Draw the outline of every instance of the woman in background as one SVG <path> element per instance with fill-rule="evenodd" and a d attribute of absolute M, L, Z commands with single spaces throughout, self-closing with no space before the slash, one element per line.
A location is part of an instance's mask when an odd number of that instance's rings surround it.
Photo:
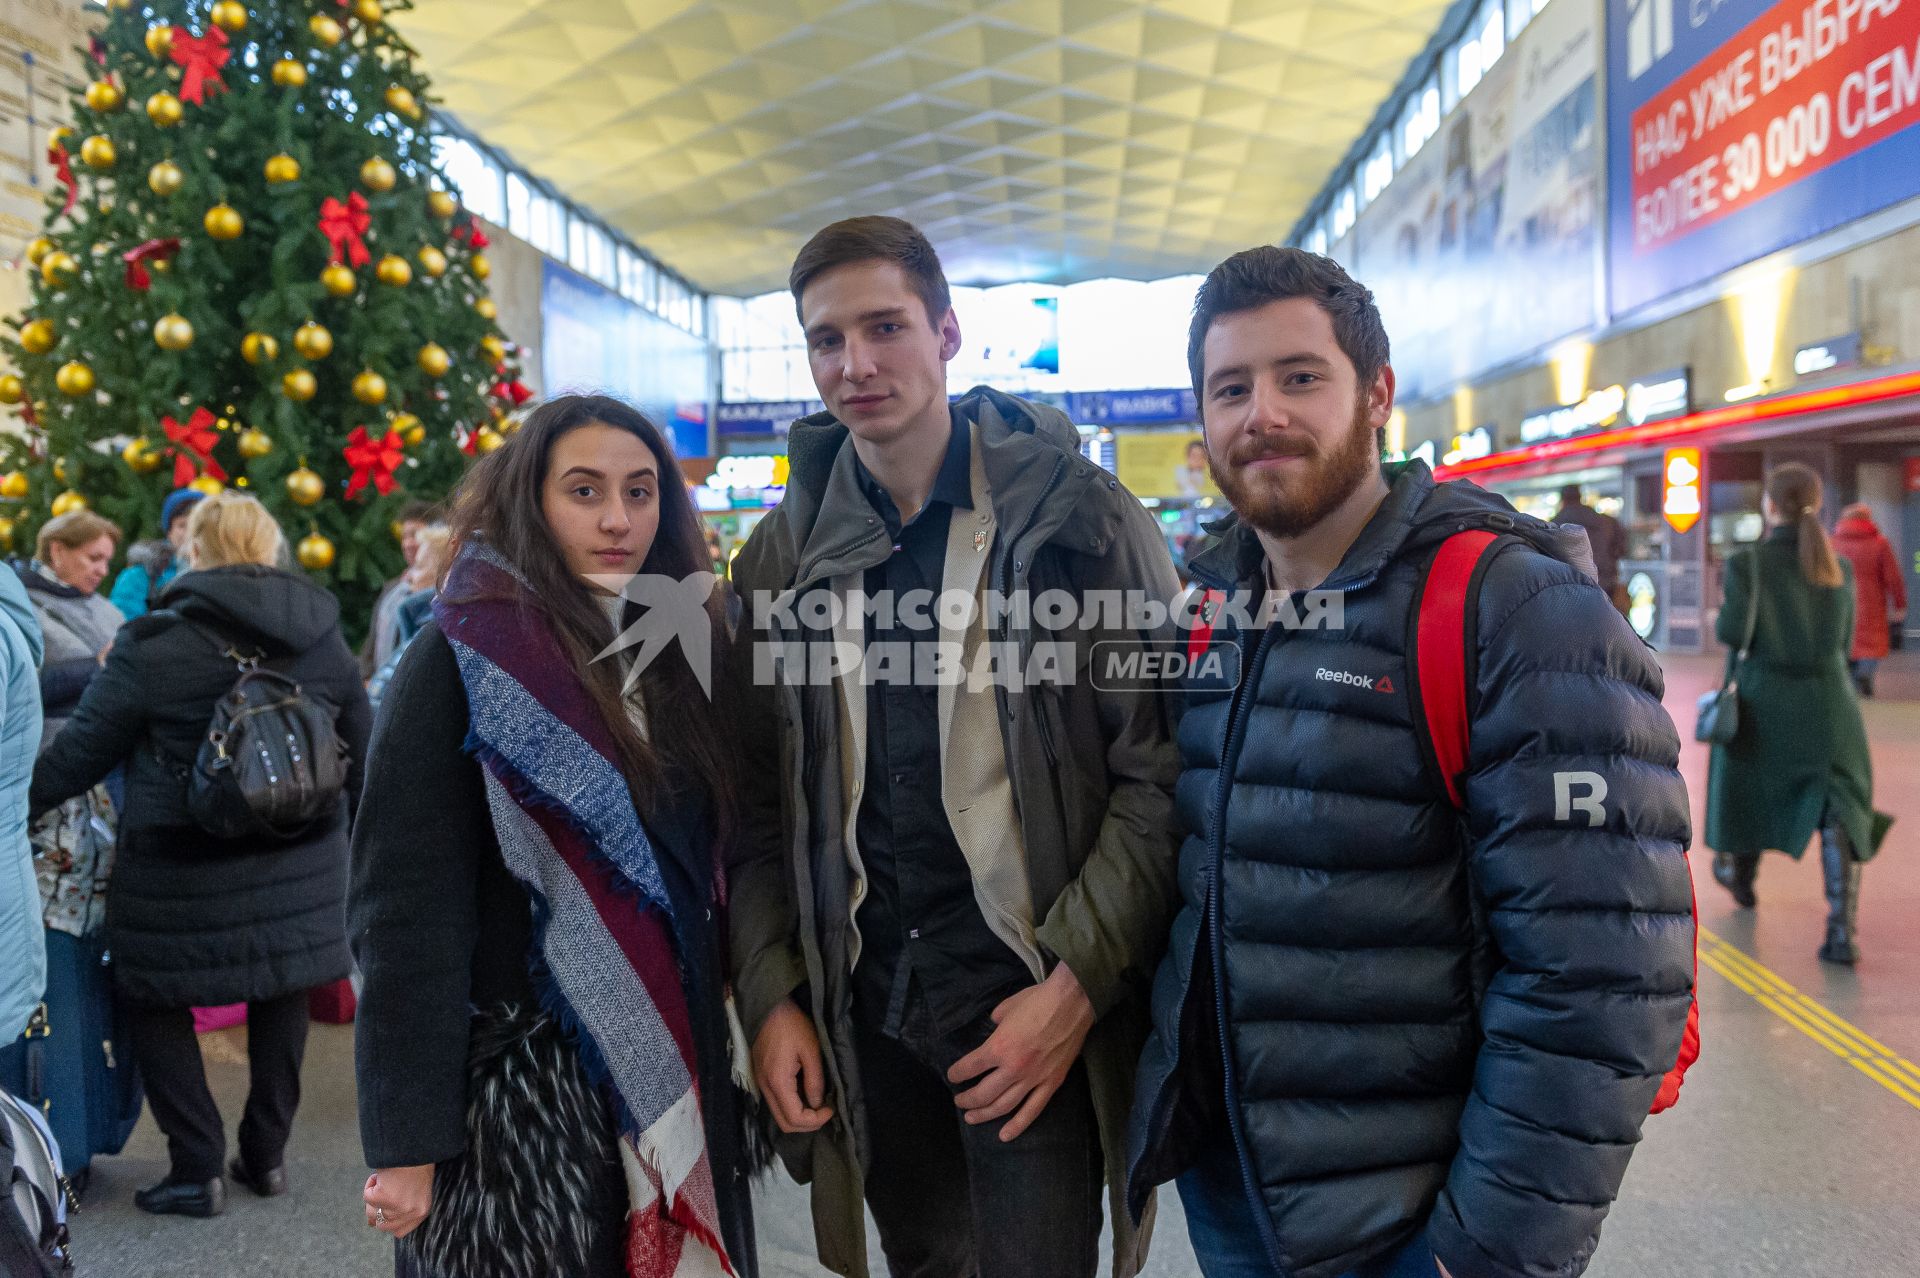
<path fill-rule="evenodd" d="M 1847 663 L 1855 626 L 1851 571 L 1836 556 L 1818 517 L 1822 502 L 1821 480 L 1806 466 L 1788 463 L 1767 474 L 1763 504 L 1768 530 L 1760 543 L 1727 560 L 1724 602 L 1715 625 L 1718 639 L 1735 653 L 1745 641 L 1750 608 L 1754 621 L 1748 656 L 1738 672 L 1740 729 L 1731 743 L 1713 748 L 1710 761 L 1705 839 L 1715 853 L 1714 876 L 1743 907 L 1752 907 L 1759 854 L 1771 848 L 1799 858 L 1817 830 L 1829 913 L 1819 958 L 1838 964 L 1855 963 L 1861 863 L 1873 855 L 1890 822 L 1872 809 L 1872 771 L 1866 735 Z"/>

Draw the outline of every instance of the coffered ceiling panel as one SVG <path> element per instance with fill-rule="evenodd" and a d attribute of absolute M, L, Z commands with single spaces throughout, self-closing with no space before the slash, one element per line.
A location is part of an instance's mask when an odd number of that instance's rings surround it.
<path fill-rule="evenodd" d="M 1230 252 L 1283 236 L 1434 31 L 1449 0 L 421 0 L 395 22 L 419 48 L 447 108 L 469 127 L 707 290 L 744 295 L 782 287 L 793 252 L 822 224 L 858 213 L 890 212 L 915 220 L 936 244 L 955 283 L 1159 276 L 1203 270 Z"/>

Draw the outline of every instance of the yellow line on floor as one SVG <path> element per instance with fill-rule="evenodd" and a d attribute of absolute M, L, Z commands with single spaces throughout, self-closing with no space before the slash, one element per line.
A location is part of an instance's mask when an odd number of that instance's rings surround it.
<path fill-rule="evenodd" d="M 1897 1053 L 1813 999 L 1799 992 L 1793 985 L 1703 926 L 1699 931 L 1699 960 L 1785 1022 L 1915 1108 L 1920 1110 L 1920 1066 Z"/>

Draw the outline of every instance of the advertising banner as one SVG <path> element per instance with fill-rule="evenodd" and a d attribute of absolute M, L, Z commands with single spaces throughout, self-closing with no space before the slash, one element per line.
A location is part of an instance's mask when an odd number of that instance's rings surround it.
<path fill-rule="evenodd" d="M 1165 499 L 1216 497 L 1220 495 L 1207 468 L 1202 436 L 1197 432 L 1164 431 L 1117 434 L 1114 440 L 1116 477 L 1134 496 Z"/>
<path fill-rule="evenodd" d="M 614 394 L 635 404 L 672 435 L 672 446 L 679 457 L 705 456 L 708 452 L 707 423 L 680 410 L 685 405 L 704 403 L 707 392 L 708 349 L 705 342 L 587 278 L 549 260 L 545 262 L 542 289 L 542 387 L 548 395 L 571 391 Z"/>
<path fill-rule="evenodd" d="M 1188 423 L 1197 422 L 1199 418 L 1196 396 L 1190 388 L 1176 388 L 1116 391 L 1072 392 L 1067 395 L 1065 411 L 1075 423 L 1089 426 Z"/>
<path fill-rule="evenodd" d="M 1920 94 L 1920 0 L 1784 0 L 1776 4 L 1689 0 L 1608 0 L 1610 271 L 1613 313 L 1618 315 L 1686 286 L 1848 222 L 1920 192 Z"/>
<path fill-rule="evenodd" d="M 1601 316 L 1596 276 L 1600 162 L 1597 134 L 1598 34 L 1591 5 L 1556 2 L 1542 10 L 1419 151 L 1361 214 L 1344 257 L 1337 247 L 1334 256 L 1375 293 L 1392 345 L 1392 360 L 1403 399 L 1426 397 L 1594 324 Z"/>

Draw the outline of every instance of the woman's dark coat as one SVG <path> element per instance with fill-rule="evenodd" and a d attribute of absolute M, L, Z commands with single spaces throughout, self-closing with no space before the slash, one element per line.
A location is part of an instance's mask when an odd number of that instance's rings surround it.
<path fill-rule="evenodd" d="M 308 578 L 249 564 L 184 573 L 169 586 L 160 609 L 127 624 L 62 732 L 36 765 L 30 796 L 35 814 L 85 790 L 125 763 L 125 800 L 107 922 L 118 994 L 131 1002 L 165 1008 L 270 999 L 343 977 L 350 971 L 344 928 L 349 811 L 357 792 L 371 718 L 355 662 L 339 631 L 337 600 Z M 219 698 L 229 691 L 238 672 L 222 641 L 266 653 L 265 665 L 296 680 L 307 696 L 334 709 L 337 732 L 351 755 L 348 786 L 334 815 L 294 842 L 220 841 L 198 825 L 186 809 L 186 778 Z"/>
<path fill-rule="evenodd" d="M 354 849 L 348 926 L 364 982 L 355 1033 L 362 1143 L 369 1167 L 385 1168 L 442 1163 L 467 1147 L 468 1066 L 473 1014 L 510 1005 L 532 1009 L 538 1002 L 529 967 L 535 944 L 529 895 L 505 866 L 491 818 L 481 767 L 465 750 L 471 718 L 456 659 L 437 625 L 429 625 L 409 644 L 381 702 Z M 701 1100 L 725 1243 L 741 1274 L 754 1273 L 748 1165 L 730 1071 L 722 923 L 714 897 L 713 857 L 701 792 L 693 785 L 673 787 L 673 801 L 642 815 L 689 951 L 680 955 L 692 1026 Z"/>

